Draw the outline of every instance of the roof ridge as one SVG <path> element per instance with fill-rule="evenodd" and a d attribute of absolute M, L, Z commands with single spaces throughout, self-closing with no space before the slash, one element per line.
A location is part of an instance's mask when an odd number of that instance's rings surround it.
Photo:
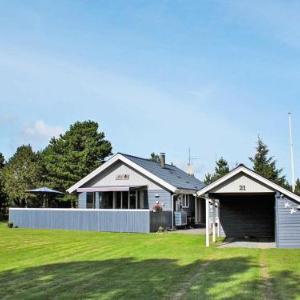
<path fill-rule="evenodd" d="M 159 162 L 151 159 L 152 158 L 146 158 L 138 156 L 133 155 L 120 152 L 117 152 L 117 154 L 121 154 L 122 155 L 131 157 L 144 160 L 152 162 L 159 164 Z M 174 167 L 178 168 L 176 166 L 171 164 L 165 163 L 165 165 Z"/>
<path fill-rule="evenodd" d="M 176 177 L 177 176 L 179 178 L 178 176 L 187 176 L 186 180 L 187 180 L 192 184 L 194 183 L 195 185 L 195 182 L 203 184 L 203 182 L 198 178 L 194 175 L 191 175 L 189 174 L 184 170 L 177 166 L 173 164 L 165 164 L 166 168 L 162 168 L 162 169 L 167 170 L 172 174 L 177 173 Z M 132 158 L 134 158 L 149 162 L 154 163 L 159 166 L 160 166 L 160 163 L 151 159 L 151 158 L 148 159 L 140 157 L 133 155 L 120 152 L 116 153 L 122 155 L 123 155 L 129 159 Z"/>
<path fill-rule="evenodd" d="M 166 168 L 161 168 L 160 163 L 151 159 L 151 158 L 148 159 L 120 152 L 117 152 L 111 157 L 103 164 L 83 178 L 76 183 L 67 190 L 70 194 L 81 186 L 85 184 L 119 160 L 123 161 L 123 163 L 127 164 L 142 173 L 143 173 L 145 169 L 145 176 L 156 182 L 168 190 L 174 192 L 181 187 L 187 189 L 197 190 L 201 188 L 203 184 L 199 179 L 194 176 L 191 176 L 186 172 L 182 169 L 174 165 L 166 164 Z"/>

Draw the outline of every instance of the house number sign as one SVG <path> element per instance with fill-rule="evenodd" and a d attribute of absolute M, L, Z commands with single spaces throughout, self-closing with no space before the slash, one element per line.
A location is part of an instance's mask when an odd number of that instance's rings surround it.
<path fill-rule="evenodd" d="M 242 191 L 246 191 L 246 186 L 244 185 L 239 185 L 239 190 Z"/>
<path fill-rule="evenodd" d="M 119 174 L 117 175 L 116 176 L 116 180 L 129 180 L 129 174 Z"/>

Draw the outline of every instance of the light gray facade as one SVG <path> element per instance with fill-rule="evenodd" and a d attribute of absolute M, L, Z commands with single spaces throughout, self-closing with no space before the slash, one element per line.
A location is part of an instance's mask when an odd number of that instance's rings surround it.
<path fill-rule="evenodd" d="M 172 211 L 172 206 L 171 193 L 167 190 L 158 184 L 154 182 L 148 178 L 143 174 L 135 170 L 131 167 L 127 165 L 122 162 L 116 162 L 102 173 L 96 176 L 90 181 L 86 183 L 83 187 L 88 188 L 92 188 L 99 187 L 103 186 L 108 188 L 112 186 L 117 187 L 129 186 L 133 187 L 140 186 L 147 188 L 148 208 L 152 209 L 157 200 L 162 206 L 164 211 Z M 78 193 L 78 208 L 87 208 L 86 202 L 87 196 L 87 192 Z M 126 179 L 119 179 L 119 174 L 127 174 Z M 95 207 L 99 209 L 99 199 L 97 198 L 95 202 Z M 99 197 L 99 194 L 96 192 L 94 197 Z"/>
<path fill-rule="evenodd" d="M 76 193 L 78 198 L 78 209 L 11 209 L 9 215 L 10 222 L 19 227 L 39 228 L 106 231 L 123 232 L 149 232 L 160 227 L 171 228 L 173 224 L 174 196 L 179 194 L 192 195 L 203 185 L 199 180 L 176 167 L 165 163 L 165 155 L 161 156 L 164 162 L 160 162 L 149 159 L 145 159 L 119 153 L 82 179 L 66 190 L 70 193 Z M 191 206 L 187 208 L 195 213 L 194 204 L 190 201 Z"/>
<path fill-rule="evenodd" d="M 79 230 L 107 232 L 147 233 L 157 231 L 159 227 L 168 228 L 171 226 L 171 212 L 166 212 L 155 213 L 148 210 L 123 210 L 79 209 L 67 209 L 13 208 L 9 208 L 9 222 L 13 224 L 13 226 L 18 227 L 37 229 L 52 229 L 75 230 Z"/>
<path fill-rule="evenodd" d="M 14 208 L 10 208 L 9 213 L 9 222 L 13 223 L 14 226 L 37 229 L 54 229 L 75 230 L 79 230 L 117 232 L 129 232 L 146 233 L 150 232 L 150 210 L 109 210 L 87 209 L 54 209 Z"/>
<path fill-rule="evenodd" d="M 148 199 L 149 209 L 152 209 L 155 204 L 156 200 L 160 202 L 162 206 L 164 211 L 172 211 L 172 198 L 171 193 L 161 188 L 160 189 L 150 190 L 148 190 Z"/>
<path fill-rule="evenodd" d="M 282 248 L 300 248 L 300 216 L 299 203 L 290 199 L 286 197 L 282 197 L 278 194 L 276 197 L 276 241 L 277 247 Z"/>
<path fill-rule="evenodd" d="M 258 238 L 262 238 L 271 242 L 275 242 L 277 247 L 282 248 L 300 248 L 300 197 L 294 193 L 282 187 L 247 168 L 243 165 L 240 165 L 228 174 L 199 191 L 197 196 L 204 196 L 209 206 L 207 213 L 206 245 L 209 245 L 209 235 L 212 228 L 214 234 L 216 227 L 221 236 L 237 239 L 245 239 L 250 240 Z"/>
<path fill-rule="evenodd" d="M 242 238 L 246 235 L 250 237 L 263 237 L 273 238 L 278 248 L 300 248 L 300 214 L 299 203 L 279 193 L 253 195 L 247 198 L 241 194 L 239 202 L 238 196 L 232 197 L 233 196 L 219 197 L 220 205 L 218 209 L 220 221 L 220 236 L 225 237 L 231 237 Z M 237 202 L 230 201 L 235 197 Z M 210 211 L 210 218 L 212 215 L 212 211 Z"/>

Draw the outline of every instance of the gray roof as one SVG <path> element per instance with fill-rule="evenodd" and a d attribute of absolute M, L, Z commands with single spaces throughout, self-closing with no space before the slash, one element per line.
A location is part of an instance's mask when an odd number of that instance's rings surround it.
<path fill-rule="evenodd" d="M 166 164 L 164 168 L 161 167 L 159 162 L 154 161 L 150 159 L 146 159 L 126 154 L 120 153 L 122 155 L 133 162 L 155 175 L 160 178 L 166 182 L 179 189 L 199 190 L 206 185 L 193 176 L 188 174 L 174 165 Z"/>

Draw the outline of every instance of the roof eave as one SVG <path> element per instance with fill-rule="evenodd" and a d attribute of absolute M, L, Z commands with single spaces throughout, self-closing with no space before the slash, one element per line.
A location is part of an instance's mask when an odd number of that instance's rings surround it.
<path fill-rule="evenodd" d="M 198 190 L 196 189 L 190 189 L 178 188 L 177 190 L 176 188 L 175 194 L 196 194 Z"/>
<path fill-rule="evenodd" d="M 176 187 L 172 185 L 155 175 L 139 165 L 134 162 L 123 155 L 118 153 L 111 158 L 89 174 L 69 188 L 67 191 L 68 193 L 72 193 L 74 192 L 83 185 L 102 172 L 114 163 L 119 160 L 130 166 L 137 171 L 141 173 L 163 187 L 171 192 L 176 193 L 174 192 L 178 189 Z"/>
<path fill-rule="evenodd" d="M 244 165 L 240 165 L 224 176 L 212 183 L 203 188 L 197 192 L 198 197 L 202 197 L 213 189 L 217 187 L 224 182 L 225 182 L 234 176 L 240 173 L 243 173 L 259 181 L 267 186 L 273 190 L 278 192 L 300 203 L 300 197 L 294 193 L 290 191 L 267 179 L 250 169 L 244 166 Z"/>

